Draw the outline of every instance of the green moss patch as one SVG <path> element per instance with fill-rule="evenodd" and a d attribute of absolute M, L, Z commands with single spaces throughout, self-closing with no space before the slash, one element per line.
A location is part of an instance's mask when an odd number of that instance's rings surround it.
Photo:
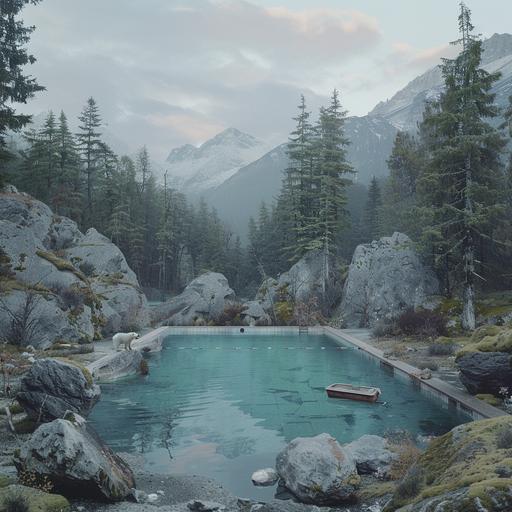
<path fill-rule="evenodd" d="M 512 478 L 499 478 L 499 469 L 512 470 L 512 449 L 499 448 L 498 440 L 502 430 L 512 428 L 512 416 L 502 416 L 502 417 L 474 422 L 461 426 L 433 441 L 419 458 L 415 468 L 421 475 L 420 489 L 416 496 L 408 498 L 400 495 L 395 491 L 394 497 L 385 510 L 393 511 L 399 507 L 419 502 L 428 498 L 439 497 L 454 491 L 464 490 L 464 499 L 457 502 L 456 507 L 448 509 L 454 512 L 475 510 L 474 503 L 477 496 L 481 503 L 489 506 L 488 511 L 493 512 L 493 498 L 502 493 L 507 493 L 512 483 Z"/>
<path fill-rule="evenodd" d="M 478 394 L 477 393 L 476 398 L 481 400 L 489 404 L 490 405 L 497 407 L 501 405 L 502 405 L 502 401 L 497 397 L 491 394 Z"/>
<path fill-rule="evenodd" d="M 32 488 L 19 485 L 11 485 L 0 490 L 0 498 L 1 510 L 7 510 L 8 503 L 24 501 L 27 504 L 29 512 L 66 512 L 70 509 L 70 505 L 67 499 L 61 495 L 51 494 Z"/>
<path fill-rule="evenodd" d="M 86 276 L 80 271 L 74 267 L 72 263 L 62 258 L 51 252 L 47 251 L 37 250 L 36 253 L 38 256 L 48 261 L 54 265 L 58 270 L 63 271 L 68 271 L 72 273 L 81 280 L 86 283 L 88 282 Z"/>
<path fill-rule="evenodd" d="M 62 357 L 55 357 L 55 359 L 74 366 L 81 370 L 83 375 L 87 382 L 87 385 L 89 388 L 93 386 L 93 378 L 91 373 L 88 368 L 87 368 L 83 365 L 77 361 L 68 358 Z"/>

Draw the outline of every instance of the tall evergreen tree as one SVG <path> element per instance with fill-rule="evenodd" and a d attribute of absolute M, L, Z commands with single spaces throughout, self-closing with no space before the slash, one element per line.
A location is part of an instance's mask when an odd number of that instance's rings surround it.
<path fill-rule="evenodd" d="M 459 24 L 461 52 L 456 59 L 444 61 L 442 70 L 445 83 L 445 89 L 436 105 L 423 122 L 430 135 L 428 149 L 431 156 L 425 172 L 421 179 L 422 202 L 425 210 L 429 212 L 432 222 L 425 231 L 425 235 L 433 245 L 436 257 L 444 259 L 449 254 L 455 266 L 456 278 L 462 288 L 462 326 L 466 329 L 475 329 L 475 277 L 479 277 L 476 267 L 475 257 L 480 240 L 486 237 L 490 226 L 502 210 L 503 177 L 501 159 L 505 143 L 501 133 L 487 121 L 498 114 L 491 88 L 498 78 L 499 74 L 491 74 L 480 68 L 482 48 L 481 41 L 473 35 L 469 9 L 461 2 Z"/>
<path fill-rule="evenodd" d="M 417 216 L 412 213 L 417 204 L 416 193 L 418 179 L 424 168 L 424 152 L 420 144 L 415 137 L 406 132 L 398 132 L 396 136 L 391 154 L 387 162 L 389 172 L 389 176 L 384 185 L 382 193 L 382 207 L 381 226 L 383 234 L 390 234 L 395 231 L 404 232 L 416 239 L 420 236 L 420 226 L 417 220 Z"/>
<path fill-rule="evenodd" d="M 5 137 L 7 130 L 19 131 L 30 121 L 31 116 L 17 113 L 12 103 L 26 103 L 35 93 L 44 89 L 32 76 L 23 74 L 23 68 L 28 64 L 34 64 L 35 57 L 27 52 L 26 46 L 35 27 L 27 27 L 18 17 L 22 9 L 28 4 L 36 4 L 40 0 L 3 0 L 0 4 L 0 160 L 9 157 L 5 147 Z M 0 185 L 3 177 L 0 173 Z"/>
<path fill-rule="evenodd" d="M 65 114 L 62 110 L 59 117 L 56 136 L 58 177 L 56 190 L 52 201 L 52 205 L 54 209 L 58 214 L 68 216 L 77 221 L 81 208 L 81 193 L 79 179 L 80 165 L 79 156 L 76 149 L 76 144 L 73 136 L 69 128 L 67 119 Z"/>
<path fill-rule="evenodd" d="M 296 128 L 290 135 L 287 147 L 287 152 L 289 163 L 284 175 L 280 206 L 282 209 L 283 221 L 287 223 L 287 227 L 290 231 L 290 241 L 291 247 L 287 248 L 291 262 L 298 260 L 308 249 L 308 225 L 311 214 L 312 200 L 314 195 L 313 182 L 313 156 L 314 130 L 309 120 L 310 114 L 307 110 L 304 96 L 301 94 L 301 102 L 298 108 L 300 113 L 294 119 L 296 123 Z"/>
<path fill-rule="evenodd" d="M 85 196 L 86 202 L 86 212 L 83 222 L 85 227 L 89 227 L 93 217 L 93 199 L 95 183 L 98 167 L 98 160 L 103 151 L 101 141 L 99 129 L 101 125 L 101 119 L 98 107 L 94 98 L 90 97 L 87 101 L 86 105 L 79 117 L 80 124 L 79 131 L 76 136 L 78 149 L 81 156 L 83 173 L 85 177 L 85 186 L 86 192 Z"/>
<path fill-rule="evenodd" d="M 363 217 L 363 221 L 364 231 L 366 235 L 367 241 L 372 241 L 378 239 L 381 233 L 381 212 L 382 202 L 380 186 L 375 176 L 373 176 L 369 187 L 367 200 Z"/>
<path fill-rule="evenodd" d="M 350 178 L 354 171 L 347 161 L 346 152 L 349 142 L 344 133 L 344 127 L 346 112 L 342 109 L 338 91 L 334 90 L 331 99 L 331 104 L 326 108 L 321 108 L 318 125 L 318 139 L 316 149 L 316 166 L 315 173 L 319 184 L 318 193 L 314 195 L 318 203 L 318 214 L 311 226 L 314 236 L 309 244 L 309 249 L 322 249 L 324 256 L 324 273 L 323 286 L 324 294 L 330 271 L 329 266 L 330 257 L 335 251 L 335 240 L 339 233 L 347 224 L 346 199 L 346 188 L 351 182 Z"/>

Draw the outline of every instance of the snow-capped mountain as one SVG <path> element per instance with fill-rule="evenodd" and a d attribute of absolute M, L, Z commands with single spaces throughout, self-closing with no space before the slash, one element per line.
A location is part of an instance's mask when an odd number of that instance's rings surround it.
<path fill-rule="evenodd" d="M 436 66 L 413 80 L 404 88 L 398 92 L 390 99 L 384 102 L 380 102 L 368 115 L 373 116 L 379 116 L 385 118 L 398 129 L 412 132 L 417 129 L 417 125 L 421 120 L 426 100 L 437 97 L 443 89 L 443 81 L 440 66 Z M 497 104 L 502 107 L 507 104 L 508 97 L 512 92 L 512 34 L 495 34 L 483 42 L 482 67 L 489 72 L 499 71 L 502 76 L 495 86 L 496 100 Z"/>
<path fill-rule="evenodd" d="M 172 150 L 167 159 L 165 167 L 168 172 L 168 185 L 190 194 L 200 194 L 206 190 L 214 188 L 227 180 L 243 167 L 261 157 L 270 149 L 267 145 L 250 135 L 233 128 L 228 128 L 198 147 L 188 144 Z"/>

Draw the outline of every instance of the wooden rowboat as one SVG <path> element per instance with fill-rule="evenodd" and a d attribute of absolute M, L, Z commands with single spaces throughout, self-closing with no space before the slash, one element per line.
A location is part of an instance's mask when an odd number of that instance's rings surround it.
<path fill-rule="evenodd" d="M 381 394 L 381 390 L 377 387 L 357 386 L 346 384 L 336 383 L 325 388 L 327 393 L 328 397 L 333 398 L 348 399 L 369 402 L 376 402 Z"/>

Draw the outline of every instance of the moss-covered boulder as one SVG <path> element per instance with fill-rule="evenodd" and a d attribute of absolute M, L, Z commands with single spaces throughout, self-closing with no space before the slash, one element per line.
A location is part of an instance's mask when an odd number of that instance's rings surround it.
<path fill-rule="evenodd" d="M 512 510 L 512 417 L 505 416 L 469 423 L 455 428 L 450 432 L 434 440 L 398 485 L 391 500 L 385 508 L 385 512 L 507 512 Z"/>
<path fill-rule="evenodd" d="M 12 485 L 0 489 L 0 510 L 9 510 L 9 505 L 11 510 L 24 510 L 21 508 L 13 508 L 15 504 L 26 503 L 28 512 L 65 512 L 70 509 L 70 505 L 67 499 L 60 495 L 47 493 L 37 489 L 20 485 Z"/>

